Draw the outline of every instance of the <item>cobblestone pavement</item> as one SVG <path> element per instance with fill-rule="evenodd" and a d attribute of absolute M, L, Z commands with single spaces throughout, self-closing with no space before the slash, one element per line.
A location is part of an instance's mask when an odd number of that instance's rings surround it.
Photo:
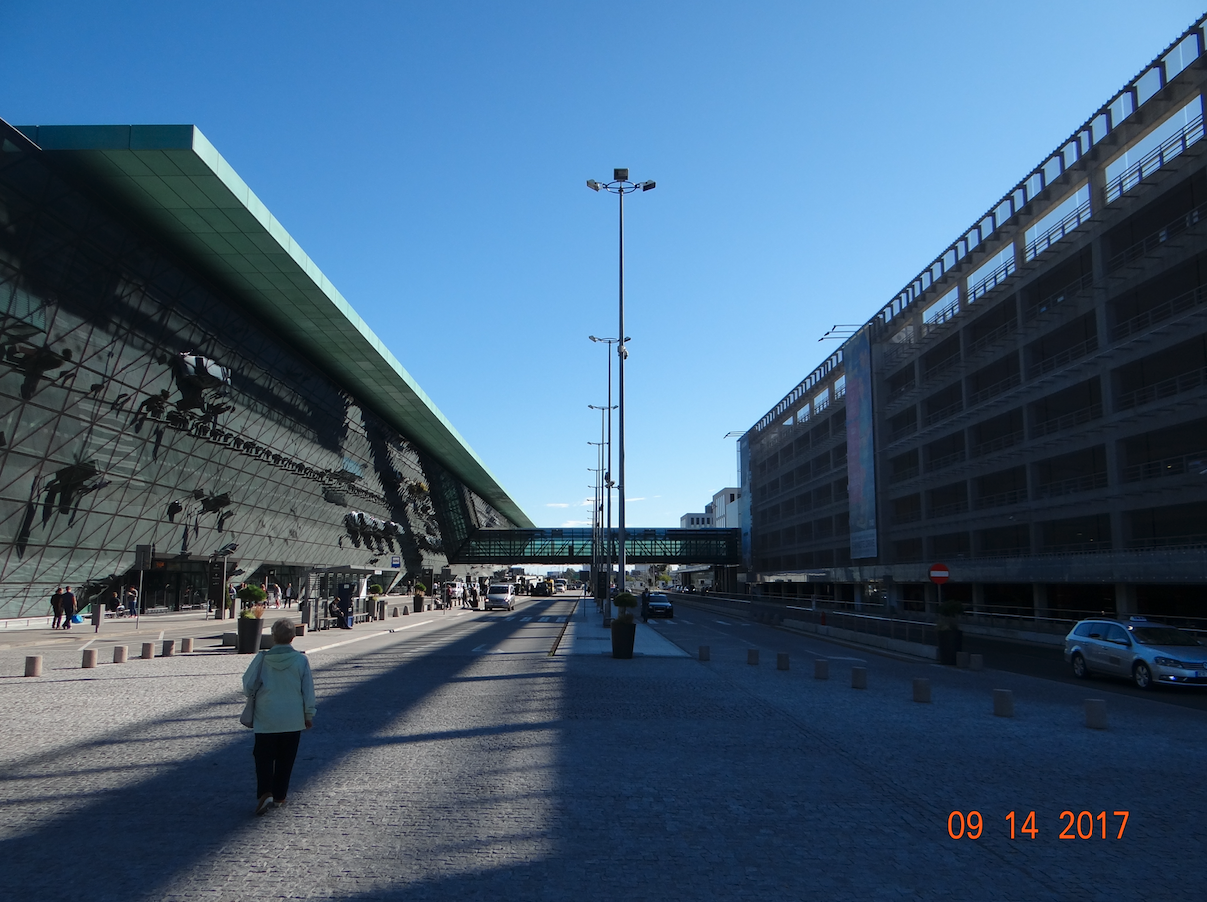
<path fill-rule="evenodd" d="M 320 700 L 315 729 L 304 734 L 289 805 L 255 819 L 250 733 L 238 726 L 238 678 L 249 659 L 216 651 L 79 670 L 79 652 L 47 650 L 43 678 L 22 678 L 22 650 L 0 651 L 0 898 L 45 900 L 454 899 L 1068 899 L 1170 898 L 1200 888 L 1207 873 L 1202 779 L 1207 717 L 1157 702 L 1111 698 L 1109 731 L 1086 730 L 1080 704 L 1094 691 L 1015 675 L 960 672 L 835 647 L 830 680 L 817 681 L 803 657 L 777 672 L 773 654 L 754 667 L 728 651 L 703 664 L 691 657 L 644 656 L 621 662 L 601 654 L 549 654 L 532 648 L 557 636 L 556 621 L 568 604 L 551 599 L 506 618 L 472 613 L 311 653 Z M 1108 839 L 1059 838 L 1065 811 L 1107 812 Z M 980 811 L 985 823 L 979 840 L 949 838 L 951 811 Z M 1009 840 L 1006 813 L 1033 811 L 1039 836 Z M 990 692 L 1000 685 L 1016 692 L 1017 717 L 993 718 Z M 912 703 L 909 682 L 916 675 L 934 679 L 933 703 Z M 867 660 L 869 689 L 850 689 L 851 657 Z M 1131 812 L 1123 838 L 1117 839 L 1117 809 Z"/>

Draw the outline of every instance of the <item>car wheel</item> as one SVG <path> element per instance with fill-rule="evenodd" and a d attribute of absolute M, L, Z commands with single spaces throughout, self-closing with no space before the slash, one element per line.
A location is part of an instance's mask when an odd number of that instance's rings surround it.
<path fill-rule="evenodd" d="M 1079 679 L 1088 679 L 1090 675 L 1084 658 L 1080 653 L 1076 653 L 1072 656 L 1071 663 L 1074 676 Z"/>
<path fill-rule="evenodd" d="M 1151 688 L 1153 684 L 1152 674 L 1148 665 L 1142 661 L 1138 661 L 1133 668 L 1133 679 L 1136 686 L 1141 689 L 1146 690 Z"/>

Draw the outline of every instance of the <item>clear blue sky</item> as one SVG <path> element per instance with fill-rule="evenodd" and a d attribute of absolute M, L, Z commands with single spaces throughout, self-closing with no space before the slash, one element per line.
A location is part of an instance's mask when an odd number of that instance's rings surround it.
<path fill-rule="evenodd" d="M 586 405 L 606 401 L 605 352 L 586 338 L 616 332 L 616 201 L 584 186 L 621 165 L 659 186 L 627 204 L 628 484 L 630 525 L 673 525 L 735 479 L 735 443 L 722 435 L 749 427 L 834 348 L 817 340 L 832 323 L 863 322 L 1197 17 L 1202 8 L 1181 0 L 1016 0 L 1012 2 L 524 2 L 74 2 L 70 0 L 1 0 L 4 45 L 0 116 L 14 124 L 191 123 L 199 127 L 375 330 L 536 523 L 553 526 L 586 522 L 599 419 Z"/>

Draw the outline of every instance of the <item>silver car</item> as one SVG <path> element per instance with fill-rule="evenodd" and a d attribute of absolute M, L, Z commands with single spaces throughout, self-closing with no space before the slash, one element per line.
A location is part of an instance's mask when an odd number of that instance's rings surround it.
<path fill-rule="evenodd" d="M 1066 637 L 1064 656 L 1078 678 L 1088 678 L 1092 673 L 1130 678 L 1140 689 L 1148 689 L 1157 683 L 1176 685 L 1207 685 L 1207 648 L 1191 633 L 1141 617 L 1133 616 L 1126 620 L 1084 620 L 1075 625 Z"/>

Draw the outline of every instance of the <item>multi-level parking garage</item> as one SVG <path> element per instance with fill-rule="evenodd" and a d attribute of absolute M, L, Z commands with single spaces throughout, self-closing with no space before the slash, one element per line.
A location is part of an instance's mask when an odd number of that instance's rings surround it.
<path fill-rule="evenodd" d="M 1056 616 L 1086 611 L 1199 615 L 1207 602 L 1207 143 L 1204 138 L 1204 17 L 1123 88 L 745 434 L 741 446 L 749 509 L 743 551 L 749 577 L 771 595 L 821 595 L 860 604 L 885 601 L 918 610 L 934 599 L 926 572 L 932 561 L 949 564 L 953 577 L 944 592 L 982 611 Z"/>

